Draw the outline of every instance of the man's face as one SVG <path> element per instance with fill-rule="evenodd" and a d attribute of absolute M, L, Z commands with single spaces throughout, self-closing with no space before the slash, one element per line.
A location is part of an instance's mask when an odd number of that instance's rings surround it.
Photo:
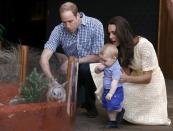
<path fill-rule="evenodd" d="M 76 16 L 71 12 L 73 11 L 66 11 L 60 14 L 61 20 L 64 24 L 65 28 L 70 32 L 75 32 L 77 29 L 80 23 L 80 16 L 78 13 Z"/>

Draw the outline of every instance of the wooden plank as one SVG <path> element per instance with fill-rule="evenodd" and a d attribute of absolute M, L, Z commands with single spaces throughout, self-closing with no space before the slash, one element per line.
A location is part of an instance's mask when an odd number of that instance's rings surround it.
<path fill-rule="evenodd" d="M 173 80 L 173 63 L 172 59 L 173 55 L 172 51 L 173 47 L 173 35 L 172 37 L 173 31 L 173 22 L 171 20 L 170 15 L 169 17 L 166 3 L 166 0 L 160 0 L 159 15 L 158 39 L 158 44 L 157 48 L 159 63 L 165 77 L 165 78 Z"/>

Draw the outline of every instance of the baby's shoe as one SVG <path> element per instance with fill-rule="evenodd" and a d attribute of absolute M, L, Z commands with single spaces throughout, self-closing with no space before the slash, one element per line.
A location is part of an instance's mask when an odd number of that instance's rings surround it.
<path fill-rule="evenodd" d="M 126 109 L 122 108 L 121 112 L 118 113 L 116 119 L 117 123 L 120 124 L 122 122 L 125 111 L 125 110 Z"/>
<path fill-rule="evenodd" d="M 108 121 L 105 127 L 106 128 L 118 128 L 118 123 L 115 121 Z"/>

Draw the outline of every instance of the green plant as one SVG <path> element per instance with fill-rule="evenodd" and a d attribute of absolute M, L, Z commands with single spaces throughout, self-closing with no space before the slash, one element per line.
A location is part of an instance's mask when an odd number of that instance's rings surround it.
<path fill-rule="evenodd" d="M 45 101 L 46 97 L 46 93 L 48 89 L 48 82 L 44 77 L 43 79 L 43 75 L 38 73 L 36 68 L 34 68 L 30 75 L 26 78 L 26 84 L 22 86 L 21 90 L 21 94 L 20 94 L 22 98 L 24 98 L 26 101 L 26 103 L 33 103 Z"/>

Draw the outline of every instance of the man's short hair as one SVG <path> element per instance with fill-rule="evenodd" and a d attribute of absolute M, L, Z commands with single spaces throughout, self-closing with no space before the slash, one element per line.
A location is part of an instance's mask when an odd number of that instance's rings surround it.
<path fill-rule="evenodd" d="M 78 8 L 77 5 L 71 2 L 64 2 L 66 3 L 62 4 L 59 10 L 59 12 L 60 14 L 66 11 L 72 11 L 72 13 L 76 16 L 78 12 Z"/>

